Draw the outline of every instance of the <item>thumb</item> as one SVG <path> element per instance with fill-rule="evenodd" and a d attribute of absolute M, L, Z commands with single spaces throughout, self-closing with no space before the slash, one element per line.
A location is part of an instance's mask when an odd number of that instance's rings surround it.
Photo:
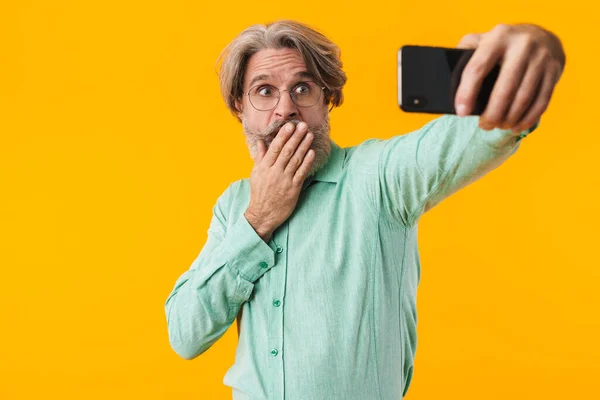
<path fill-rule="evenodd" d="M 476 49 L 481 39 L 482 34 L 466 34 L 461 40 L 457 46 L 457 48 L 466 49 Z"/>

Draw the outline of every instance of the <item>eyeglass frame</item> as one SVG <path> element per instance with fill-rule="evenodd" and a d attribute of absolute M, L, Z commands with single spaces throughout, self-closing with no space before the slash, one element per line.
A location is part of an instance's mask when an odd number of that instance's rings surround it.
<path fill-rule="evenodd" d="M 311 81 L 302 81 L 290 86 L 293 88 L 303 83 L 315 83 L 321 90 L 319 97 L 315 103 L 309 106 L 302 106 L 297 104 L 294 99 L 290 91 L 290 89 L 286 89 L 282 90 L 277 87 L 273 85 L 262 83 L 257 84 L 253 86 L 249 89 L 247 93 L 243 93 L 243 95 L 248 96 L 249 101 L 253 108 L 259 111 L 269 111 L 275 109 L 279 103 L 281 99 L 281 93 L 286 91 L 290 94 L 290 98 L 295 105 L 299 107 L 306 108 L 312 107 L 316 105 L 321 100 L 321 96 L 324 92 L 326 88 L 325 86 L 318 86 L 317 82 Z M 259 86 L 268 86 L 266 85 L 276 88 L 278 91 L 278 97 L 277 101 L 274 106 L 268 109 L 264 110 L 259 109 L 255 106 L 250 99 L 250 92 L 255 88 Z"/>

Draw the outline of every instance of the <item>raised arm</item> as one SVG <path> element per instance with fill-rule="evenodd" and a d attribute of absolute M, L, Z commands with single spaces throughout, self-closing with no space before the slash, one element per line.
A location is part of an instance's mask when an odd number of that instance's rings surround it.
<path fill-rule="evenodd" d="M 421 215 L 457 191 L 487 174 L 508 159 L 517 149 L 527 131 L 515 134 L 508 130 L 499 130 L 486 131 L 478 127 L 478 117 L 443 116 L 430 122 L 417 131 L 393 137 L 385 141 L 378 141 L 365 145 L 365 150 L 377 159 L 376 173 L 369 183 L 371 196 L 382 212 L 391 219 L 406 226 L 411 226 L 417 222 Z"/>
<path fill-rule="evenodd" d="M 427 124 L 420 130 L 384 141 L 367 143 L 362 152 L 369 155 L 363 162 L 371 165 L 372 177 L 375 173 L 373 158 L 377 159 L 377 180 L 370 179 L 367 184 L 373 199 L 390 218 L 410 226 L 425 212 L 453 193 L 480 178 L 498 166 L 517 150 L 522 137 L 537 127 L 549 104 L 554 89 L 564 69 L 566 57 L 560 41 L 556 35 L 538 26 L 530 24 L 506 25 L 501 23 L 487 33 L 465 35 L 457 47 L 476 49 L 464 70 L 455 100 L 458 116 L 443 116 Z M 485 77 L 498 62 L 501 66 L 500 74 L 492 92 L 489 102 L 481 117 L 470 116 L 478 93 Z"/>

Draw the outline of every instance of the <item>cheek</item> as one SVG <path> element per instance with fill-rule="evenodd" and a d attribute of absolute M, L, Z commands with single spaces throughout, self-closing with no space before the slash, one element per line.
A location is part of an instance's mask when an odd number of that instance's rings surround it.
<path fill-rule="evenodd" d="M 327 109 L 326 107 L 314 107 L 306 110 L 305 112 L 301 114 L 303 120 L 307 122 L 310 125 L 318 125 L 322 124 L 325 120 L 326 113 Z"/>
<path fill-rule="evenodd" d="M 244 117 L 247 125 L 251 127 L 256 130 L 261 130 L 265 129 L 268 125 L 270 121 L 269 119 L 270 115 L 268 112 L 259 112 L 255 110 L 251 110 L 244 113 Z"/>

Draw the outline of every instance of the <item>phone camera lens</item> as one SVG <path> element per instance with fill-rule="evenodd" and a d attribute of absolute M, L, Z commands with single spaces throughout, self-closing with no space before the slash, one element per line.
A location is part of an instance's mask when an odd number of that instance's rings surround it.
<path fill-rule="evenodd" d="M 422 108 L 426 106 L 427 104 L 427 100 L 422 96 L 411 96 L 410 100 L 410 104 L 415 107 L 418 108 Z"/>

